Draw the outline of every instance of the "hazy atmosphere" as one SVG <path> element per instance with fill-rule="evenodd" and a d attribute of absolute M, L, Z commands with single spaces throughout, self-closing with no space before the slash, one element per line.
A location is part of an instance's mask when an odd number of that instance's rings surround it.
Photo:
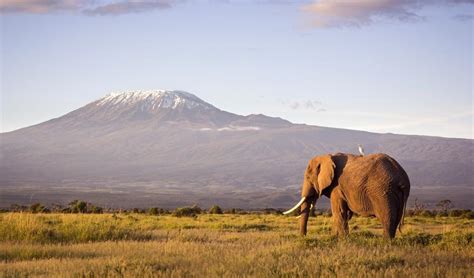
<path fill-rule="evenodd" d="M 58 117 L 112 92 L 131 90 L 162 89 L 187 91 L 224 110 L 243 115 L 258 113 L 281 118 L 297 123 L 380 132 L 472 138 L 473 103 L 472 98 L 472 34 L 473 0 L 406 1 L 374 0 L 352 1 L 218 1 L 167 0 L 149 1 L 7 1 L 0 2 L 1 21 L 1 132 L 10 131 Z"/>

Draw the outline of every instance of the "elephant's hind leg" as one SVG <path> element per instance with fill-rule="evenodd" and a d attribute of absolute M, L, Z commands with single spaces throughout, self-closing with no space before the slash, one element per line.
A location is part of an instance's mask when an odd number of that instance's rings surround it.
<path fill-rule="evenodd" d="M 333 221 L 333 232 L 337 235 L 341 236 L 345 236 L 349 233 L 348 223 L 349 217 L 351 214 L 346 201 L 344 200 L 339 188 L 335 188 L 337 189 L 333 190 L 330 197 L 331 201 L 331 206 Z"/>
<path fill-rule="evenodd" d="M 391 239 L 395 237 L 396 232 L 400 218 L 399 211 L 397 208 L 397 202 L 394 200 L 390 201 L 383 202 L 382 206 L 376 210 L 379 213 L 376 213 L 377 218 L 380 220 L 383 228 L 383 234 L 385 238 L 389 238 Z"/>

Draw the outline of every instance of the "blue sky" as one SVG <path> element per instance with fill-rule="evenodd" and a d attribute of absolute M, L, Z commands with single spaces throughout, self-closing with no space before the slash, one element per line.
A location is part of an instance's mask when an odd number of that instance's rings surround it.
<path fill-rule="evenodd" d="M 1 131 L 9 131 L 57 117 L 97 99 L 110 92 L 140 89 L 176 89 L 188 91 L 224 110 L 240 114 L 260 113 L 284 118 L 298 123 L 381 132 L 473 138 L 472 62 L 473 0 L 406 1 L 378 0 L 342 1 L 175 1 L 171 0 L 139 1 L 77 1 L 5 0 L 1 6 Z"/>

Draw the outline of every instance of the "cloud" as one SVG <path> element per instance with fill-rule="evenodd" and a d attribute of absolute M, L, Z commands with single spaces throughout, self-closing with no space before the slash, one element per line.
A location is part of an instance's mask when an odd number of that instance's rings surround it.
<path fill-rule="evenodd" d="M 474 4 L 474 0 L 320 0 L 303 6 L 302 9 L 310 17 L 310 24 L 314 27 L 348 27 L 346 26 L 358 27 L 375 23 L 383 19 L 388 19 L 405 22 L 415 22 L 424 20 L 424 17 L 417 13 L 419 10 L 428 5 L 435 5 Z"/>
<path fill-rule="evenodd" d="M 156 0 L 154 1 L 124 1 L 112 3 L 104 5 L 91 9 L 84 10 L 84 13 L 90 15 L 117 15 L 131 13 L 137 13 L 146 12 L 158 9 L 164 9 L 171 8 L 176 1 L 164 0 Z"/>
<path fill-rule="evenodd" d="M 44 13 L 60 11 L 74 11 L 79 9 L 89 1 L 71 0 L 2 0 L 0 3 L 0 12 L 4 13 Z"/>
<path fill-rule="evenodd" d="M 173 7 L 176 4 L 186 0 L 116 0 L 112 1 L 100 0 L 0 0 L 0 13 L 31 13 L 35 14 L 46 13 L 52 13 L 66 11 L 81 13 L 88 15 L 118 15 L 122 14 L 146 12 L 161 9 L 165 9 Z"/>
<path fill-rule="evenodd" d="M 315 110 L 319 109 L 319 107 L 322 103 L 320 101 L 314 100 L 309 100 L 305 101 L 303 105 L 306 109 Z"/>
<path fill-rule="evenodd" d="M 321 101 L 315 100 L 291 100 L 293 101 L 285 100 L 281 100 L 280 103 L 294 110 L 310 110 L 318 112 L 322 112 L 326 111 L 325 109 L 321 107 L 322 105 Z"/>

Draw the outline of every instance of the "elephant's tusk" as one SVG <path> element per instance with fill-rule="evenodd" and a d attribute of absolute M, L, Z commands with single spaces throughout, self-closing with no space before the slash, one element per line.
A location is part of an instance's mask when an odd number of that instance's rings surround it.
<path fill-rule="evenodd" d="M 295 218 L 298 219 L 302 217 L 301 213 L 300 215 L 299 215 Z M 310 212 L 313 208 L 313 204 L 311 204 L 310 208 Z"/>
<path fill-rule="evenodd" d="M 302 205 L 306 198 L 307 197 L 302 197 L 302 198 L 294 207 L 287 211 L 283 212 L 284 215 L 289 214 L 291 213 Z"/>

